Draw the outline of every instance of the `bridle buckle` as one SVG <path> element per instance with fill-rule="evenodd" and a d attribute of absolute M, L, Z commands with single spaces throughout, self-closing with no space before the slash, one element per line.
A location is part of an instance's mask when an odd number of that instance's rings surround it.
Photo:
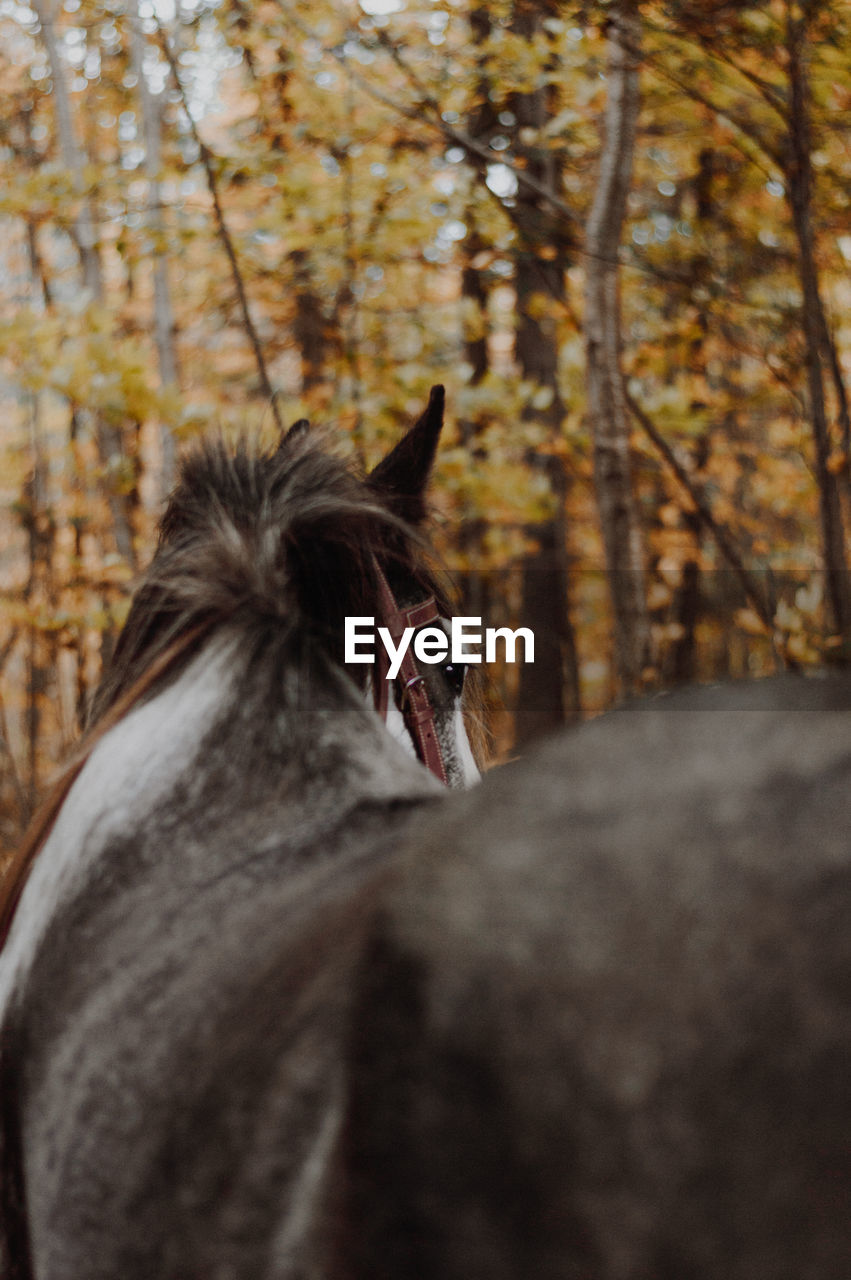
<path fill-rule="evenodd" d="M 421 685 L 424 686 L 424 676 L 421 674 L 417 674 L 407 679 L 401 689 L 399 704 L 400 710 L 404 713 L 407 706 L 413 709 L 413 704 L 411 698 L 412 690 Z"/>

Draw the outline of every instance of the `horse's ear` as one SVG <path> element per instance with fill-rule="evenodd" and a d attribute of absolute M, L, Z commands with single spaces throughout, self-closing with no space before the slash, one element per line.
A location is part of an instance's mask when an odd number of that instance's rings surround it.
<path fill-rule="evenodd" d="M 310 425 L 309 420 L 305 418 L 300 418 L 292 424 L 285 434 L 283 434 L 280 441 L 279 448 L 283 448 L 297 440 L 309 431 Z"/>
<path fill-rule="evenodd" d="M 422 416 L 383 460 L 371 472 L 370 481 L 380 492 L 393 511 L 412 524 L 423 521 L 426 513 L 424 495 L 435 456 L 439 437 L 442 428 L 445 394 L 443 386 L 438 385 L 431 388 L 428 404 Z"/>

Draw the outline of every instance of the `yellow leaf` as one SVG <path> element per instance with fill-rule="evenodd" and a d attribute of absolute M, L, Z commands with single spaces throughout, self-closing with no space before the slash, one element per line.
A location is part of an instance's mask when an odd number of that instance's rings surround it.
<path fill-rule="evenodd" d="M 753 609 L 749 608 L 738 609 L 735 615 L 735 621 L 738 626 L 748 634 L 757 635 L 766 635 L 766 626 Z"/>

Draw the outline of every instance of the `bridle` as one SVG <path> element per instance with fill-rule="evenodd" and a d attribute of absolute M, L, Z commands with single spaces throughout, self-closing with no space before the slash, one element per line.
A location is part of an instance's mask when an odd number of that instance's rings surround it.
<path fill-rule="evenodd" d="M 419 759 L 427 769 L 445 785 L 449 783 L 442 751 L 436 732 L 434 709 L 429 698 L 424 678 L 418 670 L 410 645 L 405 653 L 395 682 L 388 679 L 390 657 L 382 647 L 379 654 L 377 677 L 374 682 L 374 699 L 376 710 L 381 719 L 386 723 L 391 683 L 399 689 L 399 707 Z M 441 616 L 433 595 L 418 604 L 401 610 L 377 560 L 373 555 L 373 568 L 377 578 L 382 625 L 387 628 L 396 645 L 408 627 L 419 628 L 439 622 Z"/>

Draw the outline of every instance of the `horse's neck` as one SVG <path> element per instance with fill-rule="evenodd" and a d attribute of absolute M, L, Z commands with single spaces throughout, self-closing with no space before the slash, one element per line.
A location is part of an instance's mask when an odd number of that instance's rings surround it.
<path fill-rule="evenodd" d="M 154 698 L 134 709 L 98 743 L 65 801 L 48 840 L 37 857 L 0 964 L 0 1012 L 5 1005 L 17 976 L 22 979 L 48 930 L 72 900 L 90 899 L 88 911 L 97 913 L 105 895 L 131 892 L 130 881 L 144 884 L 145 868 L 163 860 L 174 869 L 175 903 L 194 850 L 205 875 L 227 874 L 233 861 L 272 860 L 285 845 L 287 859 L 327 853 L 330 833 L 358 808 L 391 805 L 404 798 L 431 795 L 436 784 L 388 736 L 368 708 L 344 684 L 326 691 L 329 705 L 322 707 L 322 690 L 312 690 L 313 724 L 295 723 L 305 712 L 271 707 L 259 699 L 257 677 L 246 676 L 245 647 L 237 636 L 225 634 L 210 642 L 178 678 Z M 287 749 L 288 731 L 302 747 Z"/>

